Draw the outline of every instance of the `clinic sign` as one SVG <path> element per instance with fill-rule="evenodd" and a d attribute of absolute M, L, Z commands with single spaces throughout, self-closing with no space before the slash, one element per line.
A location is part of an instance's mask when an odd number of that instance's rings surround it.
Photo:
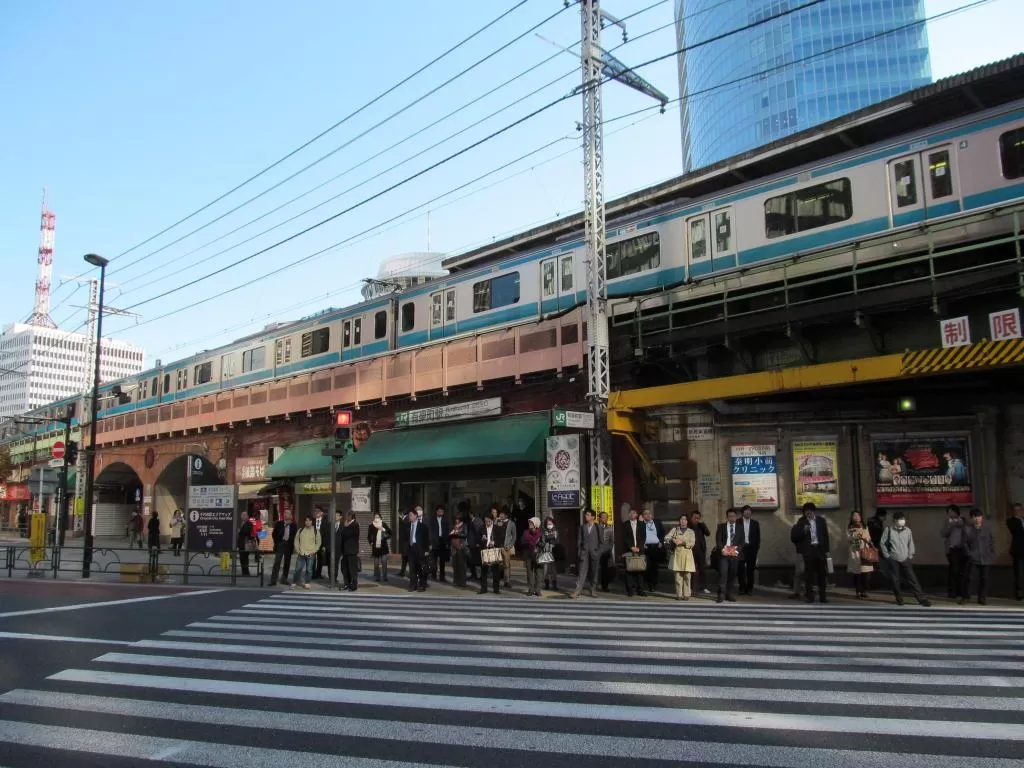
<path fill-rule="evenodd" d="M 196 485 L 189 488 L 188 509 L 188 550 L 194 552 L 225 552 L 234 549 L 236 490 L 235 485 L 223 486 Z"/>
<path fill-rule="evenodd" d="M 777 462 L 777 449 L 775 445 L 756 444 L 758 445 L 743 444 L 731 446 L 731 472 L 733 503 L 737 508 L 748 505 L 754 509 L 776 509 L 779 505 Z"/>
<path fill-rule="evenodd" d="M 546 449 L 547 458 L 546 467 L 548 507 L 554 509 L 580 508 L 582 501 L 582 493 L 580 463 L 580 438 L 576 435 L 565 435 L 547 438 Z"/>

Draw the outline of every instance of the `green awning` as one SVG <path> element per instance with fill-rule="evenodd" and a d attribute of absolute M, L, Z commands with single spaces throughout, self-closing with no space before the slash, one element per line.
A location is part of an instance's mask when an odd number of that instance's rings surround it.
<path fill-rule="evenodd" d="M 331 470 L 330 466 L 331 458 L 322 455 L 322 451 L 330 444 L 334 443 L 333 439 L 316 439 L 297 442 L 288 447 L 284 451 L 266 470 L 267 476 L 273 479 L 293 478 L 323 475 L 329 475 Z"/>
<path fill-rule="evenodd" d="M 358 452 L 344 458 L 341 471 L 344 475 L 373 474 L 405 470 L 488 464 L 543 463 L 546 458 L 546 439 L 550 431 L 550 415 L 546 412 L 469 423 L 395 430 L 375 433 L 363 444 Z"/>

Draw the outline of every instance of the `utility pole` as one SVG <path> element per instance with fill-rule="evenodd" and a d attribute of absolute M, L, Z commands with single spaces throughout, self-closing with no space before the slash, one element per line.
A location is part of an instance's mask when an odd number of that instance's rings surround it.
<path fill-rule="evenodd" d="M 581 0 L 581 49 L 583 112 L 582 126 L 584 155 L 584 212 L 587 274 L 588 334 L 588 398 L 595 416 L 595 425 L 590 442 L 591 508 L 604 511 L 605 501 L 611 494 L 612 476 L 610 439 L 607 429 L 607 408 L 610 389 L 609 336 L 606 259 L 606 235 L 603 162 L 602 78 L 614 79 L 661 102 L 663 111 L 668 98 L 601 48 L 601 32 L 605 22 L 621 27 L 624 40 L 627 32 L 624 23 L 601 10 L 599 0 Z"/>

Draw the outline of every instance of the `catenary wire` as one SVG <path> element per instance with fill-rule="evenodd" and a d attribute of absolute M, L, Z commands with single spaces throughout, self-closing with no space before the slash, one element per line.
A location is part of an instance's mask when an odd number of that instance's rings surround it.
<path fill-rule="evenodd" d="M 533 111 L 432 164 L 320 221 L 310 225 L 302 230 L 222 267 L 156 295 L 130 305 L 127 309 L 131 310 L 173 294 L 230 270 L 322 226 L 387 194 L 455 159 L 520 125 L 575 96 L 575 93 L 568 93 Z M 734 33 L 769 23 L 782 16 L 789 15 L 792 11 L 786 10 L 737 29 Z M 826 0 L 812 0 L 800 8 L 816 5 Z M 691 45 L 687 50 L 705 45 L 707 40 Z M 721 39 L 731 33 L 714 36 L 714 40 Z M 291 264 L 303 263 L 305 258 Z"/>
<path fill-rule="evenodd" d="M 419 97 L 409 102 L 390 114 L 301 168 L 247 199 L 225 212 L 160 247 L 153 250 L 121 267 L 111 270 L 112 274 L 135 266 L 168 249 L 238 211 L 287 183 L 400 116 L 420 103 L 443 89 L 542 27 L 567 10 L 568 6 L 564 6 L 508 42 L 491 51 L 484 56 Z"/>

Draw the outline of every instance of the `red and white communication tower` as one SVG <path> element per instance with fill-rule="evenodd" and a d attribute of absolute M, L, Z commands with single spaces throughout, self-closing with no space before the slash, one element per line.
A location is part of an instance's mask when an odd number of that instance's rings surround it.
<path fill-rule="evenodd" d="M 35 300 L 33 314 L 28 321 L 30 325 L 52 328 L 57 327 L 49 315 L 49 306 L 52 275 L 53 257 L 55 233 L 55 214 L 47 210 L 46 193 L 44 189 L 42 206 L 40 243 L 38 253 L 38 263 L 37 278 L 35 286 Z"/>

